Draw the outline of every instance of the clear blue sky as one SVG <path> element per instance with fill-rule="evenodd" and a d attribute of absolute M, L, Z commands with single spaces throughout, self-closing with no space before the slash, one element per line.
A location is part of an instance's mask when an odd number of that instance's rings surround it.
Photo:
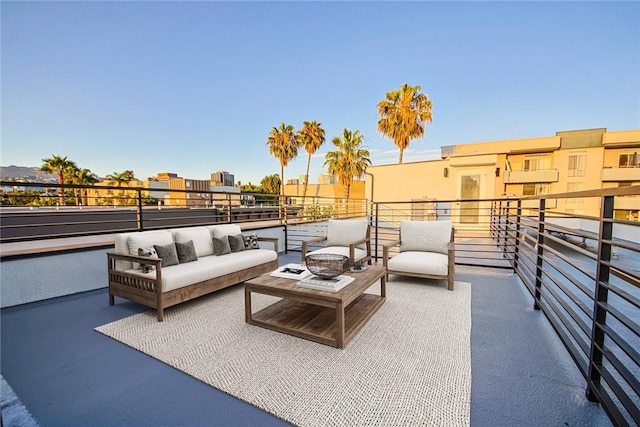
<path fill-rule="evenodd" d="M 555 131 L 607 127 L 610 131 L 640 129 L 640 2 L 15 2 L 1 1 L 2 63 L 2 126 L 1 165 L 40 166 L 41 159 L 58 153 L 101 176 L 131 168 L 141 180 L 160 172 L 174 172 L 186 178 L 208 179 L 211 172 L 228 169 L 240 182 L 258 184 L 265 175 L 279 173 L 279 164 L 265 145 L 270 129 L 284 122 L 299 128 L 304 120 L 318 120 L 326 129 L 327 141 L 312 160 L 311 181 L 323 170 L 324 154 L 333 148 L 330 140 L 345 128 L 362 131 L 375 164 L 397 163 L 398 151 L 392 143 L 377 133 L 377 103 L 403 83 L 420 86 L 433 102 L 433 122 L 423 138 L 412 142 L 404 162 L 437 158 L 443 145 L 554 135 Z M 285 170 L 285 180 L 305 173 L 306 151 Z"/>

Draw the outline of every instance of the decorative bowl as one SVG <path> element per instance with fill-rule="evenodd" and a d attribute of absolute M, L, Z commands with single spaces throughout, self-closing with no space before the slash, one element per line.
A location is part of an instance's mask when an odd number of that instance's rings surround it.
<path fill-rule="evenodd" d="M 349 267 L 349 257 L 337 254 L 322 253 L 318 254 L 307 255 L 305 258 L 306 267 L 311 273 L 323 279 L 331 279 L 344 273 Z"/>

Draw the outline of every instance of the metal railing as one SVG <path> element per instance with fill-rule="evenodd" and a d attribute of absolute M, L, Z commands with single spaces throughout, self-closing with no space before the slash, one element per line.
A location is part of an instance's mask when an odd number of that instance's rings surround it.
<path fill-rule="evenodd" d="M 640 243 L 640 222 L 622 217 L 637 215 L 635 207 L 640 196 L 640 186 L 625 187 L 542 196 L 463 200 L 418 200 L 402 202 L 374 202 L 311 197 L 305 199 L 253 193 L 249 199 L 238 193 L 228 193 L 172 190 L 173 197 L 159 204 L 145 205 L 145 188 L 126 188 L 131 194 L 119 194 L 121 187 L 102 187 L 108 194 L 109 206 L 84 198 L 81 192 L 86 186 L 62 186 L 69 202 L 85 201 L 74 206 L 14 205 L 0 207 L 1 242 L 111 233 L 232 222 L 250 223 L 254 227 L 279 225 L 285 229 L 285 251 L 299 251 L 304 240 L 326 234 L 326 219 L 364 217 L 370 220 L 373 255 L 378 260 L 381 256 L 380 249 L 384 243 L 398 238 L 400 222 L 405 219 L 420 220 L 451 220 L 456 230 L 456 264 L 513 269 L 532 297 L 534 308 L 543 312 L 565 346 L 585 380 L 587 399 L 601 403 L 615 425 L 640 425 Z M 589 203 L 599 206 L 599 215 L 580 214 L 569 210 Z M 48 201 L 59 200 L 57 193 L 45 193 Z M 57 185 L 44 185 L 57 191 Z"/>
<path fill-rule="evenodd" d="M 495 201 L 492 207 L 491 234 L 534 300 L 534 308 L 545 314 L 587 382 L 586 395 L 589 400 L 601 403 L 615 425 L 640 425 L 640 272 L 640 221 L 615 218 L 615 205 L 620 198 L 640 197 L 640 186 Z M 576 198 L 597 200 L 600 206 L 600 216 L 570 214 L 548 206 Z M 527 209 L 522 208 L 525 201 L 535 201 L 535 207 L 530 203 Z"/>

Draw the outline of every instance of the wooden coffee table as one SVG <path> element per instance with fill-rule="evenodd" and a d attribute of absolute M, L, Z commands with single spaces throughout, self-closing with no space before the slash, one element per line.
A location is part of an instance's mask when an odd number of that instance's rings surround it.
<path fill-rule="evenodd" d="M 296 286 L 297 280 L 275 277 L 264 274 L 245 283 L 245 318 L 247 323 L 343 349 L 385 301 L 386 293 L 386 281 L 385 268 L 381 266 L 370 266 L 360 273 L 349 273 L 355 280 L 337 292 L 320 291 Z M 283 298 L 256 313 L 252 313 L 251 293 L 263 294 Z M 380 280 L 380 295 L 368 294 L 363 293 L 376 282 Z"/>

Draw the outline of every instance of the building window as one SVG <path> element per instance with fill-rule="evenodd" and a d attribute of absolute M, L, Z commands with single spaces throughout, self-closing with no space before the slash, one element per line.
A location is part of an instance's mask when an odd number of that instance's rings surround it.
<path fill-rule="evenodd" d="M 585 186 L 585 182 L 571 182 L 567 183 L 567 192 L 573 192 L 580 191 L 584 190 Z M 584 203 L 584 199 L 582 198 L 567 198 L 566 204 L 577 204 Z"/>
<path fill-rule="evenodd" d="M 638 221 L 639 219 L 639 211 L 637 210 L 614 210 L 614 218 L 617 219 L 634 221 Z"/>
<path fill-rule="evenodd" d="M 528 156 L 524 158 L 523 171 L 531 171 L 546 170 L 551 169 L 551 156 Z"/>
<path fill-rule="evenodd" d="M 587 156 L 585 152 L 579 152 L 581 153 L 570 154 L 568 158 L 568 177 L 578 177 L 585 176 L 586 172 L 586 164 Z"/>
<path fill-rule="evenodd" d="M 523 184 L 523 193 L 522 191 L 523 196 L 531 196 L 549 194 L 549 184 Z"/>
<path fill-rule="evenodd" d="M 635 153 L 620 154 L 619 157 L 619 165 L 617 165 L 621 168 L 638 167 L 638 156 L 637 152 L 633 152 Z"/>

